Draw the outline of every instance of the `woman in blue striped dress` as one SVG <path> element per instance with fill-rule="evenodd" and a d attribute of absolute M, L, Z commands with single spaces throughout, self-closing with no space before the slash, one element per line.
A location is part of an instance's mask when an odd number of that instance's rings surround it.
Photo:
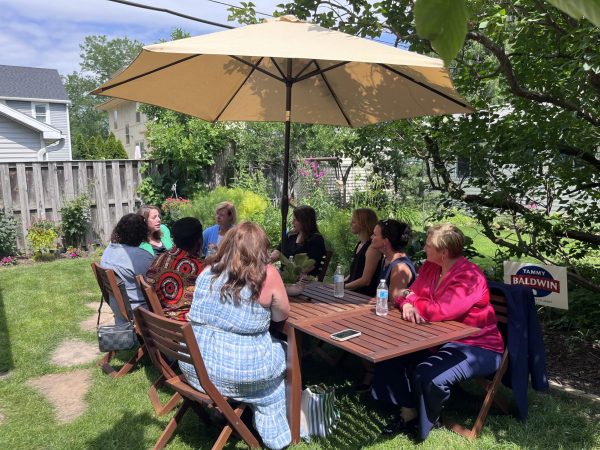
<path fill-rule="evenodd" d="M 270 265 L 268 253 L 269 241 L 264 231 L 256 224 L 244 221 L 225 235 L 214 258 L 197 279 L 193 300 L 189 315 L 210 379 L 224 396 L 247 403 L 253 410 L 254 425 L 266 446 L 273 449 L 279 449 L 291 444 L 291 435 L 286 415 L 285 382 L 286 359 L 284 343 L 272 337 L 269 332 L 270 321 L 281 321 L 286 319 L 289 311 L 289 303 L 283 283 L 277 269 Z M 180 362 L 180 366 L 188 381 L 197 388 L 201 389 L 192 366 Z"/>

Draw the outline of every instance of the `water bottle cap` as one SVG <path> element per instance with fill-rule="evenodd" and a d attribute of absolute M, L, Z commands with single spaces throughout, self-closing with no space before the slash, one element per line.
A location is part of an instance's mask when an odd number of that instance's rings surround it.
<path fill-rule="evenodd" d="M 380 279 L 380 282 L 384 282 L 387 280 L 383 279 Z"/>

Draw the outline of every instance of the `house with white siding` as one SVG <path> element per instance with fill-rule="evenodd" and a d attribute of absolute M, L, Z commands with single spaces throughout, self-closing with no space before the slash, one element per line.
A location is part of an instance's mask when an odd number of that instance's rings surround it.
<path fill-rule="evenodd" d="M 128 159 L 145 159 L 149 150 L 146 135 L 146 128 L 147 118 L 145 114 L 140 111 L 138 102 L 115 98 L 112 98 L 107 101 L 97 106 L 98 110 L 105 111 L 108 115 L 109 129 L 123 145 L 128 155 Z"/>
<path fill-rule="evenodd" d="M 0 162 L 49 161 L 63 161 L 72 159 L 69 116 L 70 101 L 57 70 L 53 69 L 0 65 Z"/>

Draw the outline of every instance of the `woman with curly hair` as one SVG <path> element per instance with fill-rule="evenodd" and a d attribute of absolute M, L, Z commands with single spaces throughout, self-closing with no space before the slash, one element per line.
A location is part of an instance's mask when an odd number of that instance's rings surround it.
<path fill-rule="evenodd" d="M 227 232 L 219 246 L 216 255 L 208 260 L 208 267 L 198 276 L 189 317 L 211 380 L 222 394 L 232 399 L 245 402 L 252 408 L 254 425 L 266 446 L 273 449 L 279 449 L 291 444 L 291 435 L 286 415 L 285 376 L 286 362 L 284 344 L 269 334 L 270 321 L 284 321 L 289 313 L 289 301 L 281 278 L 276 268 L 269 264 L 269 241 L 265 232 L 255 223 L 243 222 Z M 194 367 L 180 361 L 180 366 L 189 383 L 200 389 Z"/>
<path fill-rule="evenodd" d="M 140 215 L 132 213 L 123 216 L 116 225 L 111 236 L 111 244 L 104 250 L 101 261 L 101 266 L 113 270 L 123 283 L 132 308 L 134 309 L 145 303 L 144 297 L 135 280 L 136 276 L 141 274 L 145 275 L 154 258 L 149 252 L 140 248 L 140 244 L 147 242 L 148 230 L 145 219 Z M 115 301 L 111 296 L 109 304 L 115 316 L 116 325 L 126 323 L 127 319 L 122 317 Z"/>

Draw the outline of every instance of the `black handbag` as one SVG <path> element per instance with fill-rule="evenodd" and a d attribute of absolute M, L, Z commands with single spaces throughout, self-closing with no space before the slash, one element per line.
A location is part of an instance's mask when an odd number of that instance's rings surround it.
<path fill-rule="evenodd" d="M 113 325 L 99 326 L 101 309 L 103 304 L 103 297 L 101 297 L 100 306 L 98 310 L 97 329 L 99 348 L 100 352 L 107 352 L 130 349 L 140 345 L 132 321 L 119 325 Z"/>

